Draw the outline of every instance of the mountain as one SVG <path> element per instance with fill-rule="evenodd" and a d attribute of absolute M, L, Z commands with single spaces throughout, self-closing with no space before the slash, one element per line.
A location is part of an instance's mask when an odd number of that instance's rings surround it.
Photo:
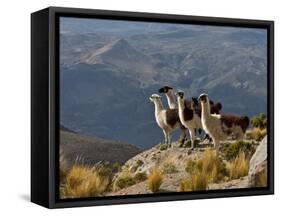
<path fill-rule="evenodd" d="M 66 160 L 71 164 L 75 163 L 77 160 L 81 159 L 84 164 L 93 165 L 100 161 L 107 162 L 115 163 L 113 162 L 123 163 L 130 158 L 137 154 L 141 151 L 138 147 L 125 143 L 111 140 L 107 140 L 95 137 L 84 136 L 79 134 L 69 132 L 61 130 L 60 133 L 60 140 L 61 138 L 60 148 Z"/>
<path fill-rule="evenodd" d="M 118 75 L 115 70 L 99 64 L 95 65 L 81 64 L 77 64 L 69 68 L 61 67 L 61 83 L 60 87 L 61 109 L 61 114 L 62 124 L 70 128 L 75 132 L 92 136 L 97 136 L 106 139 L 113 139 L 134 144 L 142 148 L 146 148 L 160 141 L 158 138 L 162 136 L 162 132 L 158 127 L 154 119 L 154 105 L 149 101 L 149 97 L 159 86 L 152 86 L 144 88 L 140 88 L 140 82 L 128 77 Z"/>
<path fill-rule="evenodd" d="M 79 25 L 77 20 L 73 23 L 68 20 L 67 25 L 62 27 L 61 54 L 60 79 L 61 123 L 70 129 L 82 134 L 117 140 L 134 144 L 143 148 L 148 148 L 163 140 L 163 134 L 155 121 L 153 104 L 147 98 L 165 84 L 185 91 L 187 98 L 196 97 L 203 92 L 208 94 L 212 100 L 221 102 L 223 106 L 222 112 L 243 115 L 251 116 L 267 112 L 267 64 L 266 31 L 261 29 L 222 27 L 209 26 L 138 23 L 124 25 L 124 23 L 102 22 L 87 20 Z M 162 100 L 167 107 L 165 96 Z M 83 27 L 88 32 L 79 31 Z M 173 138 L 177 139 L 178 135 L 174 133 Z"/>
<path fill-rule="evenodd" d="M 83 63 L 91 65 L 101 64 L 106 65 L 113 68 L 114 70 L 118 70 L 119 73 L 123 73 L 123 75 L 136 78 L 141 76 L 143 82 L 148 83 L 154 83 L 154 78 L 157 73 L 153 65 L 151 58 L 138 51 L 131 46 L 126 40 L 122 39 L 118 39 L 107 44 L 101 48 L 82 57 L 78 63 Z"/>

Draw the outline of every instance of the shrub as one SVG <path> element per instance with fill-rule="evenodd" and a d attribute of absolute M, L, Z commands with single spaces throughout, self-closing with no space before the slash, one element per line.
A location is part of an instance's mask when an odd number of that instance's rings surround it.
<path fill-rule="evenodd" d="M 267 119 L 265 114 L 264 113 L 260 113 L 260 114 L 261 115 L 252 117 L 251 122 L 251 123 L 253 126 L 254 127 L 263 129 L 267 127 Z"/>
<path fill-rule="evenodd" d="M 115 172 L 119 172 L 121 169 L 121 165 L 117 162 L 116 162 L 112 164 L 112 171 Z"/>
<path fill-rule="evenodd" d="M 236 179 L 247 175 L 248 174 L 249 166 L 249 161 L 246 157 L 244 152 L 240 152 L 236 158 L 230 162 L 228 163 L 227 167 L 229 171 L 229 175 L 230 179 Z"/>
<path fill-rule="evenodd" d="M 136 164 L 135 165 L 131 167 L 130 171 L 132 172 L 136 172 L 138 168 L 144 164 L 145 163 L 141 160 L 137 160 Z"/>
<path fill-rule="evenodd" d="M 253 142 L 252 143 L 248 142 L 240 141 L 236 141 L 236 142 L 231 144 L 225 145 L 223 152 L 224 152 L 224 157 L 225 155 L 226 160 L 231 160 L 235 159 L 238 155 L 239 153 L 243 151 L 246 155 L 248 157 L 252 156 L 255 151 L 255 146 Z"/>
<path fill-rule="evenodd" d="M 113 175 L 112 172 L 112 171 L 108 164 L 102 164 L 101 166 L 96 169 L 97 173 L 101 176 L 108 177 L 111 179 Z"/>
<path fill-rule="evenodd" d="M 116 180 L 115 184 L 119 190 L 120 189 L 126 188 L 135 184 L 136 184 L 136 183 L 135 179 L 131 176 L 123 176 L 125 177 L 121 177 Z"/>
<path fill-rule="evenodd" d="M 144 172 L 138 172 L 140 173 L 136 173 L 134 177 L 134 180 L 138 183 L 146 180 L 147 178 L 147 174 Z"/>
<path fill-rule="evenodd" d="M 162 169 L 162 173 L 165 174 L 169 174 L 176 173 L 178 171 L 175 165 L 171 162 L 167 162 L 163 164 Z"/>
<path fill-rule="evenodd" d="M 158 149 L 161 151 L 167 150 L 168 149 L 168 145 L 166 144 L 161 143 L 161 144 L 158 145 Z"/>
<path fill-rule="evenodd" d="M 249 132 L 247 134 L 247 138 L 249 139 L 253 139 L 257 141 L 261 141 L 267 134 L 267 130 L 266 129 L 254 128 Z"/>
<path fill-rule="evenodd" d="M 145 163 L 143 161 L 139 159 L 138 161 L 137 159 L 137 166 L 139 167 L 143 165 Z"/>
<path fill-rule="evenodd" d="M 181 144 L 180 147 L 186 148 L 190 148 L 191 146 L 191 140 L 189 140 L 191 139 L 187 140 L 187 142 Z M 201 140 L 199 139 L 201 138 L 195 138 L 194 142 L 194 146 L 195 148 L 198 147 L 199 144 Z"/>
<path fill-rule="evenodd" d="M 153 193 L 158 192 L 163 180 L 161 173 L 157 168 L 154 168 L 151 172 L 147 180 L 147 183 L 148 187 Z"/>

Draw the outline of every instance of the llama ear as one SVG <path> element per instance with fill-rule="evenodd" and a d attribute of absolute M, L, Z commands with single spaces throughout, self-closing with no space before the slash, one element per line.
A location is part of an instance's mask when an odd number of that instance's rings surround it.
<path fill-rule="evenodd" d="M 192 100 L 196 105 L 198 102 L 197 98 L 192 97 Z"/>

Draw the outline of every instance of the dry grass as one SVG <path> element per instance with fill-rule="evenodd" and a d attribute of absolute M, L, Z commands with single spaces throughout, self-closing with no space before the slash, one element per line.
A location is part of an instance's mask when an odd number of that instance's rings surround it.
<path fill-rule="evenodd" d="M 191 176 L 185 179 L 181 182 L 179 187 L 179 191 L 194 191 L 207 190 L 208 188 L 208 183 L 213 182 L 218 182 L 224 179 L 225 175 L 227 175 L 227 173 L 225 165 L 222 160 L 218 157 L 216 151 L 213 151 L 209 149 L 204 152 L 202 159 L 196 161 L 192 160 L 187 161 L 186 169 L 185 169 L 190 175 Z"/>
<path fill-rule="evenodd" d="M 200 191 L 207 190 L 208 188 L 208 177 L 205 173 L 197 171 L 195 173 L 191 174 L 192 175 L 188 178 L 182 181 L 181 182 L 179 187 L 179 191 L 183 192 L 184 191 L 188 192 L 189 191 Z"/>
<path fill-rule="evenodd" d="M 246 157 L 244 152 L 240 152 L 236 158 L 228 163 L 227 166 L 228 172 L 229 170 L 229 175 L 230 179 L 237 179 L 241 177 L 245 176 L 248 174 L 249 166 L 249 159 Z"/>
<path fill-rule="evenodd" d="M 66 159 L 65 159 L 64 155 L 62 151 L 60 151 L 59 162 L 60 178 L 60 182 L 66 181 L 65 180 L 65 176 L 66 178 L 67 173 L 69 170 L 69 166 Z"/>
<path fill-rule="evenodd" d="M 153 168 L 149 176 L 148 175 L 147 183 L 148 187 L 151 191 L 155 193 L 156 192 L 158 192 L 163 180 L 163 178 L 161 173 L 156 167 L 154 168 Z"/>
<path fill-rule="evenodd" d="M 249 161 L 242 150 L 237 157 L 226 164 L 218 157 L 215 151 L 207 150 L 203 155 L 202 159 L 195 161 L 187 161 L 186 171 L 191 175 L 185 179 L 181 182 L 179 187 L 179 191 L 200 191 L 208 189 L 208 184 L 214 182 L 219 182 L 231 179 L 236 179 L 247 175 L 249 167 Z M 262 174 L 260 181 L 263 185 L 266 178 Z"/>
<path fill-rule="evenodd" d="M 253 128 L 250 132 L 247 133 L 247 138 L 249 139 L 253 139 L 257 141 L 261 141 L 267 134 L 267 132 L 266 128 L 263 129 L 259 128 L 255 128 L 257 127 Z"/>
<path fill-rule="evenodd" d="M 62 198 L 72 198 L 89 197 L 96 196 L 100 195 L 106 191 L 109 185 L 111 180 L 109 176 L 105 176 L 99 175 L 98 171 L 94 168 L 89 167 L 87 166 L 75 164 L 69 171 L 66 176 L 65 179 L 65 184 L 61 186 L 60 193 L 62 194 L 60 194 Z"/>
<path fill-rule="evenodd" d="M 222 180 L 225 175 L 227 175 L 225 165 L 223 161 L 218 157 L 216 151 L 215 151 L 208 149 L 204 152 L 202 159 L 196 161 L 192 160 L 187 161 L 186 170 L 189 173 L 193 174 L 197 172 L 203 173 L 207 176 L 208 181 L 215 182 Z"/>
<path fill-rule="evenodd" d="M 178 189 L 179 192 L 188 192 L 193 190 L 192 183 L 191 179 L 185 179 L 181 181 Z"/>

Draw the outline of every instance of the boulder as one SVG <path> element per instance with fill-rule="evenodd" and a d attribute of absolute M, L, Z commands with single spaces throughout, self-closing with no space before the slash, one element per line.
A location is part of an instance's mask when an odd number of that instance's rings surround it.
<path fill-rule="evenodd" d="M 263 138 L 263 139 L 260 143 L 250 161 L 249 168 L 248 178 L 250 187 L 254 187 L 259 186 L 258 178 L 262 173 L 267 172 L 267 136 Z"/>

